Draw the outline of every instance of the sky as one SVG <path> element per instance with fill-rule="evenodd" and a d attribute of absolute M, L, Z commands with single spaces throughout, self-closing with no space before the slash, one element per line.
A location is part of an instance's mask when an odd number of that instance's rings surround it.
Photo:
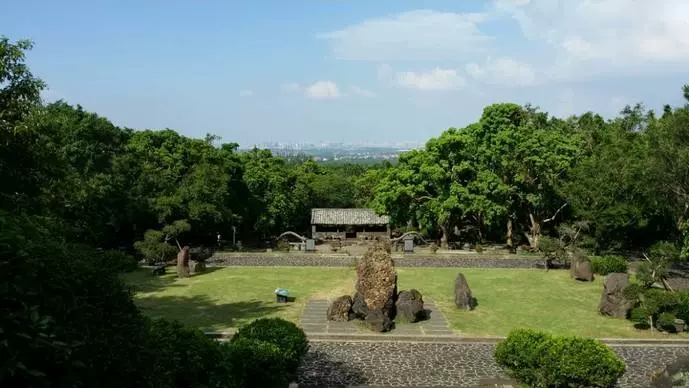
<path fill-rule="evenodd" d="M 627 104 L 641 103 L 657 111 L 665 104 L 682 104 L 681 86 L 689 79 L 689 0 L 376 0 L 109 0 L 24 0 L 3 3 L 0 15 L 0 34 L 13 39 L 31 39 L 36 45 L 26 58 L 32 71 L 50 85 L 43 95 L 46 101 L 62 99 L 108 118 L 117 125 L 138 129 L 172 128 L 187 136 L 201 137 L 208 133 L 217 134 L 225 141 L 246 145 L 267 142 L 359 142 L 382 143 L 428 140 L 450 127 L 462 127 L 478 119 L 485 105 L 500 102 L 530 103 L 560 118 L 593 110 L 611 119 Z"/>

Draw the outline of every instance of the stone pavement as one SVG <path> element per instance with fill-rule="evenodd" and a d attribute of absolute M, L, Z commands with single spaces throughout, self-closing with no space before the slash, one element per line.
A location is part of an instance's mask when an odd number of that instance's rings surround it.
<path fill-rule="evenodd" d="M 467 342 L 459 343 L 396 341 L 325 341 L 311 340 L 311 348 L 298 372 L 299 387 L 351 387 L 360 386 L 375 387 L 465 387 L 510 386 L 503 372 L 493 360 L 494 343 Z M 627 388 L 648 387 L 651 373 L 684 354 L 689 354 L 689 345 L 610 345 L 627 363 L 627 372 L 619 382 L 619 386 Z"/>
<path fill-rule="evenodd" d="M 340 322 L 330 322 L 325 319 L 329 301 L 324 299 L 312 299 L 307 302 L 302 319 L 302 327 L 309 337 L 311 347 L 298 371 L 298 387 L 444 387 L 509 387 L 513 384 L 493 359 L 496 339 L 484 338 L 465 338 L 453 335 L 445 318 L 432 302 L 427 301 L 424 306 L 431 311 L 429 320 L 412 324 L 400 324 L 391 333 L 374 333 L 364 328 L 360 321 Z M 627 371 L 619 382 L 619 386 L 627 388 L 648 387 L 651 374 L 682 355 L 689 355 L 689 342 L 659 341 L 652 342 L 619 340 L 608 342 L 613 350 L 627 362 Z"/>
<path fill-rule="evenodd" d="M 339 322 L 327 321 L 326 316 L 327 311 L 330 302 L 325 299 L 311 299 L 307 301 L 304 312 L 302 316 L 301 327 L 309 335 L 371 335 L 376 334 L 364 328 L 361 321 L 355 320 L 347 322 Z M 392 333 L 380 333 L 376 335 L 384 336 L 392 334 L 396 336 L 410 336 L 414 337 L 421 336 L 451 336 L 452 334 L 447 321 L 444 316 L 431 301 L 424 302 L 424 308 L 430 312 L 430 319 L 415 323 L 409 323 L 397 324 Z"/>

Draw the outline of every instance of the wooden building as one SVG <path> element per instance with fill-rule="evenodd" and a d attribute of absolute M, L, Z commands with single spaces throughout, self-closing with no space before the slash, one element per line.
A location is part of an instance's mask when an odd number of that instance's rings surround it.
<path fill-rule="evenodd" d="M 390 237 L 389 217 L 386 215 L 377 215 L 372 209 L 362 208 L 314 208 L 311 214 L 311 234 L 312 238 L 321 240 L 340 239 L 372 239 L 376 237 Z"/>

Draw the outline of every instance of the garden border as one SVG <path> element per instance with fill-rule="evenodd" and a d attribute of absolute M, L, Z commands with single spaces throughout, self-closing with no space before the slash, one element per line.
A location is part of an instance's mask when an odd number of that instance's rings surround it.
<path fill-rule="evenodd" d="M 417 267 L 446 268 L 483 268 L 524 269 L 543 268 L 544 259 L 536 257 L 525 257 L 503 258 L 487 255 L 483 257 L 430 256 L 399 257 L 393 258 L 396 267 L 404 268 Z M 310 255 L 306 254 L 300 255 L 239 255 L 235 254 L 227 255 L 219 254 L 212 256 L 207 262 L 208 266 L 217 267 L 242 266 L 287 266 L 292 267 L 296 266 L 323 267 L 347 267 L 355 265 L 358 256 Z"/>

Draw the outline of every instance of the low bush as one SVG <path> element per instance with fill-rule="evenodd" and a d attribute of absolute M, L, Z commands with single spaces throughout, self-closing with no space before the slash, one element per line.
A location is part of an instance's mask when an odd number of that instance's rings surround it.
<path fill-rule="evenodd" d="M 483 246 L 480 244 L 476 244 L 474 247 L 475 251 L 478 253 L 482 253 L 484 250 Z"/>
<path fill-rule="evenodd" d="M 309 348 L 307 338 L 303 330 L 292 323 L 279 318 L 262 318 L 240 328 L 235 334 L 232 339 L 233 342 L 242 339 L 250 339 L 268 342 L 277 346 L 286 362 L 287 369 L 290 373 L 294 373 L 299 365 L 303 356 L 305 355 Z"/>
<path fill-rule="evenodd" d="M 429 245 L 430 252 L 435 254 L 439 249 L 439 245 L 434 242 Z"/>
<path fill-rule="evenodd" d="M 525 384 L 532 385 L 536 385 L 541 380 L 540 373 L 541 363 L 547 351 L 551 338 L 549 334 L 531 330 L 513 330 L 505 340 L 498 343 L 495 352 L 495 358 L 498 364 L 509 370 L 511 375 L 516 379 Z"/>
<path fill-rule="evenodd" d="M 610 273 L 626 273 L 628 270 L 628 264 L 625 258 L 620 256 L 605 256 L 591 259 L 591 262 L 594 273 L 602 276 L 606 276 Z"/>
<path fill-rule="evenodd" d="M 508 370 L 511 375 L 522 383 L 532 386 L 541 387 L 612 387 L 625 371 L 625 363 L 612 350 L 597 340 L 588 339 L 570 336 L 555 336 L 532 330 L 515 330 L 509 334 L 507 338 L 497 345 L 495 355 L 497 363 Z"/>
<path fill-rule="evenodd" d="M 244 337 L 221 345 L 221 352 L 223 356 L 222 364 L 226 369 L 231 382 L 230 387 L 264 387 L 268 388 L 277 387 L 285 388 L 290 381 L 289 367 L 282 351 L 277 345 L 264 341 Z M 214 386 L 224 386 L 219 382 Z"/>
<path fill-rule="evenodd" d="M 655 328 L 667 331 L 674 331 L 674 322 L 675 318 L 686 319 L 689 312 L 689 293 L 684 293 L 670 292 L 659 289 L 648 289 L 638 284 L 630 284 L 624 291 L 626 297 L 631 300 L 634 300 L 636 304 L 630 313 L 630 319 L 636 324 L 638 328 L 651 328 L 651 324 Z"/>
<path fill-rule="evenodd" d="M 150 321 L 148 326 L 149 338 L 148 348 L 155 354 L 151 374 L 155 380 L 155 385 L 163 387 L 191 387 L 208 386 L 213 381 L 226 379 L 228 375 L 222 364 L 224 360 L 219 344 L 215 341 L 205 336 L 203 332 L 195 328 L 187 327 L 178 322 L 159 319 Z"/>

